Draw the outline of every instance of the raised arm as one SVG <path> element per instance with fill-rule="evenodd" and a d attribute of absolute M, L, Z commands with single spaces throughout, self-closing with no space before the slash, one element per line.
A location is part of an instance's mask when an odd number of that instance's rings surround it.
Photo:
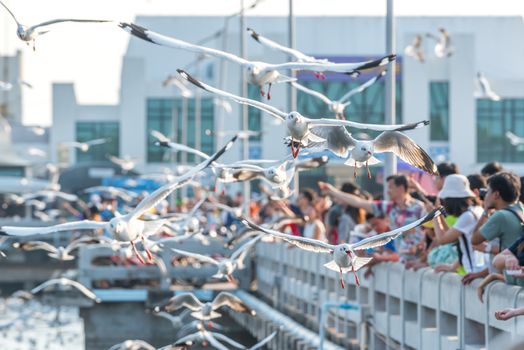
<path fill-rule="evenodd" d="M 370 213 L 374 212 L 373 211 L 372 202 L 368 200 L 352 194 L 346 193 L 337 189 L 330 184 L 323 182 L 318 182 L 319 188 L 331 197 L 339 201 L 352 207 L 361 208 L 365 210 Z"/>

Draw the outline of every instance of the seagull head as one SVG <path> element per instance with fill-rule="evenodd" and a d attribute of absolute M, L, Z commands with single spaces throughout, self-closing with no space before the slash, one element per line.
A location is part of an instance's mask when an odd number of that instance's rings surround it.
<path fill-rule="evenodd" d="M 80 147 L 83 152 L 87 152 L 89 149 L 89 145 L 85 143 L 81 144 L 81 147 Z"/>
<path fill-rule="evenodd" d="M 331 103 L 330 107 L 333 112 L 339 115 L 343 114 L 344 110 L 346 105 L 342 103 L 336 102 L 332 102 L 334 103 Z"/>
<path fill-rule="evenodd" d="M 17 35 L 21 40 L 26 41 L 31 39 L 29 37 L 28 39 L 27 31 L 27 27 L 21 24 L 18 24 L 17 29 Z"/>
<path fill-rule="evenodd" d="M 116 217 L 112 219 L 111 219 L 109 223 L 110 229 L 115 235 L 120 235 L 124 233 L 126 231 L 127 227 L 126 223 L 120 217 Z"/>
<path fill-rule="evenodd" d="M 342 251 L 347 255 L 350 257 L 352 256 L 352 251 L 349 245 L 350 244 L 343 244 L 340 246 Z"/>

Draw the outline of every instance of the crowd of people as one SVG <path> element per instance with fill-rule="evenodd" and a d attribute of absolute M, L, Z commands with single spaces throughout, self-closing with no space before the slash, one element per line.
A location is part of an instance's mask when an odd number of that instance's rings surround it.
<path fill-rule="evenodd" d="M 339 188 L 324 182 L 319 182 L 319 192 L 308 189 L 302 190 L 294 204 L 283 202 L 270 202 L 250 213 L 260 222 L 268 222 L 276 215 L 297 215 L 306 219 L 303 225 L 293 225 L 288 229 L 294 234 L 327 241 L 331 243 L 355 242 L 369 236 L 398 228 L 417 220 L 436 207 L 443 206 L 446 211 L 446 216 L 439 216 L 417 229 L 404 233 L 401 237 L 382 248 L 365 253 L 375 258 L 366 266 L 365 277 L 372 274 L 374 265 L 387 261 L 400 261 L 406 268 L 415 269 L 429 266 L 437 272 L 452 272 L 462 276 L 462 283 L 466 285 L 476 279 L 480 280 L 477 289 L 478 296 L 482 302 L 486 286 L 493 281 L 502 281 L 508 284 L 524 286 L 524 215 L 522 178 L 509 171 L 505 171 L 498 162 L 488 163 L 479 174 L 462 175 L 455 164 L 447 162 L 438 165 L 439 175 L 433 178 L 436 195 L 430 195 L 414 178 L 400 174 L 387 177 L 386 183 L 389 200 L 383 200 L 368 193 L 352 182 L 345 183 Z M 505 309 L 497 312 L 495 316 L 502 321 L 524 313 L 524 309 Z"/>

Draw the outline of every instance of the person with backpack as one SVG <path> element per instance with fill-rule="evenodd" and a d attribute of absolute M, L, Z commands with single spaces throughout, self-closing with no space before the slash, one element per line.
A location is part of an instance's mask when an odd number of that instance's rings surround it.
<path fill-rule="evenodd" d="M 440 245 L 454 242 L 458 242 L 459 259 L 457 264 L 447 266 L 447 268 L 438 268 L 439 271 L 456 271 L 462 275 L 483 270 L 486 266 L 486 262 L 483 254 L 474 250 L 471 241 L 471 237 L 476 224 L 483 212 L 483 208 L 474 202 L 475 194 L 471 191 L 469 181 L 464 175 L 457 174 L 453 174 L 446 177 L 443 187 L 438 196 L 443 202 L 447 214 L 455 216 L 457 218 L 453 226 L 449 227 L 444 218 L 434 219 L 433 223 L 435 234 L 434 242 Z"/>
<path fill-rule="evenodd" d="M 521 188 L 520 179 L 516 174 L 509 172 L 500 172 L 488 178 L 487 182 L 488 186 L 484 199 L 484 212 L 481 217 L 474 230 L 471 241 L 474 245 L 499 238 L 499 247 L 494 247 L 490 244 L 487 245 L 485 251 L 490 253 L 499 249 L 503 251 L 512 246 L 515 241 L 524 236 L 523 226 L 524 218 L 524 206 L 519 202 L 520 190 Z M 524 286 L 524 279 L 517 279 L 505 273 L 505 278 L 508 284 L 516 284 Z"/>

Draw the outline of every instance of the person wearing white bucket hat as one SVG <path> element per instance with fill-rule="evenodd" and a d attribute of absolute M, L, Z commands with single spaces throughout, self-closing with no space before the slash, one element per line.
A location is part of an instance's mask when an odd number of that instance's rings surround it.
<path fill-rule="evenodd" d="M 459 241 L 459 263 L 463 268 L 458 269 L 462 274 L 482 271 L 486 266 L 486 262 L 483 254 L 474 250 L 471 242 L 471 238 L 474 229 L 483 212 L 482 207 L 475 205 L 473 200 L 475 193 L 471 191 L 469 182 L 466 176 L 459 174 L 453 174 L 446 177 L 444 183 L 443 187 L 438 196 L 442 201 L 447 214 L 456 216 L 457 220 L 453 226 L 449 227 L 444 220 L 434 220 L 435 236 L 436 243 L 440 245 Z M 445 270 L 451 271 L 456 270 L 458 266 L 449 266 L 448 269 L 439 268 Z"/>

